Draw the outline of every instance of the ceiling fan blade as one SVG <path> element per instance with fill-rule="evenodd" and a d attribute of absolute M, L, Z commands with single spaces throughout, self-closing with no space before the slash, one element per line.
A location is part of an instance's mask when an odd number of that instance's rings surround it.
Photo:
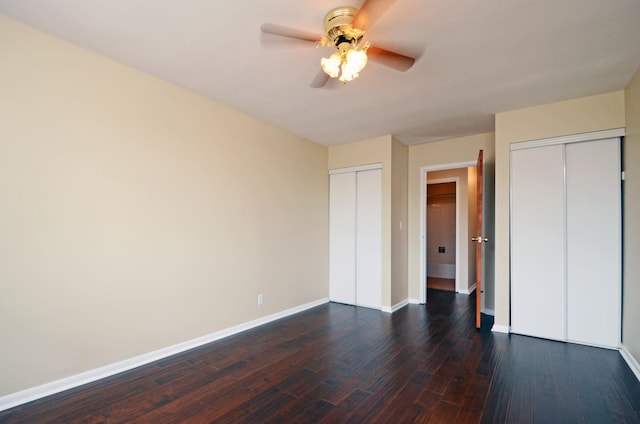
<path fill-rule="evenodd" d="M 365 0 L 354 17 L 352 23 L 352 27 L 366 31 L 379 19 L 396 0 Z"/>
<path fill-rule="evenodd" d="M 415 62 L 415 58 L 397 53 L 384 49 L 372 46 L 367 51 L 368 59 L 402 72 L 407 70 L 412 67 Z"/>
<path fill-rule="evenodd" d="M 315 88 L 322 88 L 326 85 L 330 78 L 328 74 L 326 74 L 321 68 L 319 71 L 311 82 L 310 87 Z"/>
<path fill-rule="evenodd" d="M 266 23 L 261 26 L 262 33 L 267 34 L 294 39 L 316 43 L 321 39 L 318 35 L 295 29 L 275 24 Z"/>

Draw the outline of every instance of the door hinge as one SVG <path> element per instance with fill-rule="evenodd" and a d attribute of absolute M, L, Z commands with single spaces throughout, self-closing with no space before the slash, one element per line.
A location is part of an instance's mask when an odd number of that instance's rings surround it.
<path fill-rule="evenodd" d="M 621 174 L 621 180 L 624 181 L 625 179 L 625 171 L 622 171 Z"/>

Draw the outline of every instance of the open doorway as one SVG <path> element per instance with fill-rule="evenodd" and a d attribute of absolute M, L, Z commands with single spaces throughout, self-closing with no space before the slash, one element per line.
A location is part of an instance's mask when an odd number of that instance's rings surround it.
<path fill-rule="evenodd" d="M 470 240 L 476 233 L 477 202 L 476 195 L 476 170 L 475 163 L 462 163 L 451 167 L 423 168 L 422 212 L 423 236 L 421 264 L 422 284 L 421 293 L 423 301 L 427 302 L 427 288 L 452 289 L 461 294 L 471 294 L 475 289 L 475 259 L 475 244 Z"/>
<path fill-rule="evenodd" d="M 457 226 L 456 189 L 458 178 L 452 181 L 431 179 L 427 179 L 427 244 L 426 248 L 427 276 L 427 288 L 450 291 L 456 291 L 456 242 Z"/>

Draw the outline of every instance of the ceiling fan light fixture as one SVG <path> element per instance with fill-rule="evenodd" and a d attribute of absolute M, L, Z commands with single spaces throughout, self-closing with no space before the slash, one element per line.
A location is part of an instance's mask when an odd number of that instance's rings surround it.
<path fill-rule="evenodd" d="M 330 57 L 321 59 L 321 65 L 324 72 L 332 78 L 338 78 L 341 82 L 345 83 L 358 77 L 360 71 L 366 66 L 367 60 L 367 56 L 366 52 L 369 46 L 368 42 L 361 47 L 359 45 L 364 35 L 364 30 L 352 27 L 352 22 L 354 18 L 358 13 L 358 9 L 351 7 L 340 7 L 330 10 L 325 17 L 325 31 L 326 35 L 320 40 L 318 46 L 332 45 L 338 49 L 338 53 L 333 53 Z"/>
<path fill-rule="evenodd" d="M 404 72 L 411 68 L 415 62 L 415 58 L 377 47 L 369 49 L 369 43 L 365 38 L 365 33 L 378 18 L 393 4 L 395 0 L 364 0 L 359 10 L 349 6 L 343 6 L 332 9 L 325 15 L 324 26 L 325 33 L 322 37 L 303 31 L 268 23 L 263 24 L 261 28 L 263 34 L 269 34 L 307 42 L 312 42 L 318 47 L 333 47 L 337 49 L 331 56 L 321 58 L 320 62 L 323 72 L 316 77 L 311 84 L 312 88 L 324 87 L 329 79 L 324 74 L 332 78 L 338 78 L 343 84 L 356 78 L 366 65 L 369 57 L 375 61 L 398 71 Z"/>
<path fill-rule="evenodd" d="M 345 82 L 351 81 L 359 76 L 359 72 L 366 66 L 367 62 L 367 57 L 366 50 L 362 49 L 349 49 L 346 55 L 346 60 L 342 63 L 340 81 Z"/>
<path fill-rule="evenodd" d="M 336 78 L 339 74 L 342 61 L 341 55 L 337 52 L 335 52 L 328 58 L 321 58 L 321 66 L 324 72 L 332 78 Z"/>
<path fill-rule="evenodd" d="M 360 48 L 347 43 L 339 45 L 339 52 L 335 52 L 328 58 L 321 58 L 321 66 L 324 72 L 332 78 L 337 78 L 344 83 L 351 81 L 359 76 L 359 72 L 367 65 L 367 56 L 366 51 L 369 46 L 368 42 L 364 47 Z"/>

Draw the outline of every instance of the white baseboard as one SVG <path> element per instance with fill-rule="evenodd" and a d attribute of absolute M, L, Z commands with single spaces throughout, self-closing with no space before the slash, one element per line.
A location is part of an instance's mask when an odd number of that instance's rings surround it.
<path fill-rule="evenodd" d="M 469 295 L 475 291 L 477 286 L 477 285 L 475 282 L 473 285 L 466 290 L 459 290 L 458 293 L 462 294 Z"/>
<path fill-rule="evenodd" d="M 444 278 L 451 279 L 455 279 L 455 264 L 446 264 L 432 263 L 428 263 L 427 266 L 428 273 L 428 277 Z"/>
<path fill-rule="evenodd" d="M 390 307 L 383 307 L 380 309 L 384 312 L 389 313 L 397 312 L 396 311 L 409 304 L 409 299 L 406 299 Z"/>
<path fill-rule="evenodd" d="M 640 382 L 640 365 L 638 362 L 623 344 L 620 349 L 620 353 L 623 358 L 627 363 L 635 375 Z"/>
<path fill-rule="evenodd" d="M 494 324 L 491 330 L 493 332 L 503 333 L 508 334 L 510 333 L 510 327 L 508 326 Z"/>
<path fill-rule="evenodd" d="M 484 308 L 481 312 L 487 315 L 495 316 L 495 311 L 492 309 Z"/>
<path fill-rule="evenodd" d="M 418 299 L 409 298 L 408 300 L 410 304 L 422 304 L 422 302 Z"/>
<path fill-rule="evenodd" d="M 0 411 L 4 410 L 57 393 L 92 382 L 156 361 L 206 344 L 259 326 L 306 310 L 329 302 L 329 298 L 325 298 L 311 302 L 222 330 L 204 336 L 154 351 L 75 375 L 48 383 L 0 397 Z"/>

